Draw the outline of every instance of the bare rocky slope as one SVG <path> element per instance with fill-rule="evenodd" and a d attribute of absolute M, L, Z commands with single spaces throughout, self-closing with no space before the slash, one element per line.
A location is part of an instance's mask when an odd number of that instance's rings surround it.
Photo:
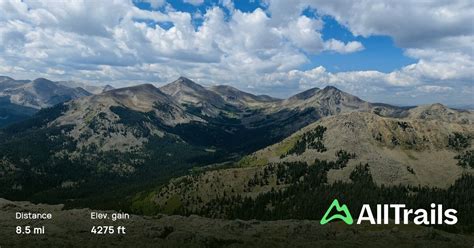
<path fill-rule="evenodd" d="M 474 171 L 472 161 L 462 164 L 462 157 L 467 158 L 472 153 L 474 138 L 473 112 L 458 111 L 437 104 L 410 109 L 403 118 L 384 117 L 373 113 L 363 112 L 351 112 L 323 118 L 301 129 L 282 141 L 253 153 L 227 168 L 211 167 L 206 171 L 171 180 L 169 184 L 156 192 L 154 200 L 159 207 L 172 213 L 174 208 L 187 208 L 192 212 L 197 211 L 214 200 L 236 196 L 255 198 L 270 191 L 284 189 L 291 184 L 279 181 L 278 171 L 274 169 L 279 165 L 300 162 L 310 165 L 317 161 L 334 161 L 342 165 L 328 170 L 327 175 L 328 184 L 339 182 L 351 182 L 351 176 L 358 165 L 368 164 L 371 177 L 376 185 L 395 186 L 399 185 L 410 186 L 423 186 L 446 189 L 464 174 L 472 175 Z"/>
<path fill-rule="evenodd" d="M 340 222 L 332 223 L 322 226 L 316 221 L 285 220 L 281 221 L 258 221 L 224 220 L 204 218 L 196 216 L 185 217 L 160 215 L 154 216 L 140 216 L 132 215 L 129 220 L 107 221 L 90 220 L 90 209 L 80 209 L 64 210 L 62 205 L 32 204 L 28 202 L 16 202 L 0 199 L 0 246 L 5 247 L 79 247 L 83 248 L 94 247 L 181 247 L 316 247 L 453 247 L 471 247 L 474 243 L 474 237 L 464 235 L 448 233 L 430 228 L 420 226 L 408 225 L 395 226 L 390 224 L 381 226 L 359 225 L 348 226 Z M 106 235 L 96 236 L 90 233 L 92 226 L 101 225 L 126 226 L 127 235 Z M 41 221 L 27 220 L 14 220 L 16 211 L 45 212 L 52 212 L 53 220 Z M 15 234 L 15 229 L 18 225 L 45 226 L 46 234 L 41 236 L 35 235 L 28 236 Z"/>
<path fill-rule="evenodd" d="M 135 125 L 129 126 L 120 117 L 120 110 L 127 111 L 134 111 L 140 113 L 145 113 L 156 122 L 169 126 L 175 126 L 179 124 L 186 123 L 193 121 L 204 122 L 200 118 L 187 113 L 178 102 L 176 102 L 169 96 L 165 94 L 151 84 L 141 85 L 113 90 L 79 99 L 65 104 L 66 111 L 49 125 L 54 126 L 65 126 L 72 125 L 73 129 L 67 134 L 78 141 L 78 149 L 82 147 L 87 147 L 92 144 L 100 148 L 101 151 L 108 151 L 113 150 L 125 152 L 135 148 L 140 149 L 148 139 L 147 135 L 137 132 Z M 158 136 L 164 136 L 164 130 L 155 124 L 152 124 L 153 120 L 147 119 L 150 123 L 143 123 L 143 128 L 152 134 Z M 140 125 L 140 120 L 130 120 L 135 122 Z"/>
<path fill-rule="evenodd" d="M 407 185 L 420 185 L 436 187 L 446 187 L 450 185 L 465 172 L 470 172 L 470 169 L 458 166 L 455 156 L 459 154 L 457 147 L 450 147 L 449 141 L 454 138 L 455 132 L 469 138 L 465 147 L 472 147 L 474 132 L 472 114 L 461 113 L 445 108 L 439 114 L 444 116 L 447 112 L 463 116 L 461 117 L 453 117 L 447 120 L 433 116 L 423 119 L 414 114 L 424 110 L 414 109 L 407 118 L 399 119 L 383 117 L 374 114 L 357 112 L 328 117 L 308 126 L 281 142 L 263 150 L 257 152 L 253 155 L 255 160 L 265 160 L 270 162 L 295 161 L 304 161 L 310 163 L 316 159 L 327 160 L 335 160 L 337 151 L 342 150 L 355 154 L 356 158 L 351 160 L 345 169 L 328 172 L 330 181 L 341 180 L 345 181 L 349 180 L 349 175 L 356 165 L 368 163 L 371 167 L 371 172 L 377 184 L 394 185 L 400 184 Z M 318 125 L 326 128 L 322 142 L 327 149 L 323 152 L 312 149 L 307 149 L 301 154 L 292 154 L 282 157 L 282 152 L 306 133 L 314 130 Z M 436 107 L 430 106 L 426 109 L 431 109 Z"/>

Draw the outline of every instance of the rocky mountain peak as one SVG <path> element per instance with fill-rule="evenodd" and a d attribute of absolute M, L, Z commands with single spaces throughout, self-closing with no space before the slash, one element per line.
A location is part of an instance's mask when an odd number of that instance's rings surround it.
<path fill-rule="evenodd" d="M 204 87 L 185 77 L 180 76 L 178 79 L 168 85 L 173 86 L 178 88 L 182 88 L 184 87 L 196 90 L 201 90 L 205 89 Z"/>
<path fill-rule="evenodd" d="M 105 92 L 116 89 L 112 86 L 107 84 L 108 85 L 106 85 L 103 87 L 102 92 Z"/>
<path fill-rule="evenodd" d="M 55 83 L 45 78 L 37 78 L 36 80 L 35 78 L 32 82 L 32 83 L 37 84 L 53 84 Z"/>
<path fill-rule="evenodd" d="M 94 102 L 93 106 L 94 105 L 113 106 L 121 106 L 133 110 L 143 112 L 148 112 L 153 110 L 153 106 L 158 103 L 161 104 L 165 104 L 174 105 L 173 101 L 169 97 L 154 86 L 150 84 L 142 84 L 134 86 L 116 89 L 101 93 L 102 94 L 95 95 L 91 98 L 90 102 Z"/>
<path fill-rule="evenodd" d="M 38 79 L 34 79 L 31 83 L 35 85 L 57 85 L 54 82 L 44 78 L 36 78 Z"/>
<path fill-rule="evenodd" d="M 190 104 L 200 106 L 206 109 L 210 112 L 216 112 L 214 108 L 217 107 L 223 107 L 225 103 L 224 99 L 220 95 L 213 91 L 209 90 L 202 86 L 185 77 L 181 77 L 173 82 L 159 88 L 164 93 L 170 96 L 180 104 Z M 207 108 L 212 108 L 212 110 Z"/>
<path fill-rule="evenodd" d="M 432 104 L 428 107 L 431 109 L 445 110 L 449 109 L 446 106 L 440 103 L 436 103 Z"/>
<path fill-rule="evenodd" d="M 362 100 L 357 97 L 345 92 L 340 90 L 333 86 L 327 86 L 322 89 L 317 88 L 313 88 L 300 93 L 293 96 L 287 99 L 284 104 L 288 107 L 297 107 L 302 108 L 307 107 L 324 106 L 324 108 L 332 108 L 344 103 L 344 105 L 351 106 L 351 108 L 357 108 L 366 102 Z"/>
<path fill-rule="evenodd" d="M 433 120 L 461 123 L 463 124 L 470 123 L 474 123 L 474 114 L 470 111 L 465 110 L 459 111 L 449 108 L 444 105 L 439 103 L 434 103 L 436 104 L 423 105 L 413 108 L 409 110 L 410 114 L 409 114 L 411 118 L 416 118 L 420 119 Z"/>
<path fill-rule="evenodd" d="M 322 89 L 315 87 L 302 92 L 295 95 L 289 98 L 288 100 L 292 101 L 296 100 L 301 101 L 307 100 L 313 97 L 318 96 L 330 96 L 332 95 L 344 93 L 344 92 L 333 86 L 326 86 L 326 87 Z"/>
<path fill-rule="evenodd" d="M 337 88 L 333 86 L 326 86 L 318 92 L 318 95 L 330 97 L 335 96 L 344 95 L 348 95 L 352 96 L 352 95 Z"/>
<path fill-rule="evenodd" d="M 448 113 L 452 110 L 448 108 L 442 104 L 438 103 L 434 103 L 434 104 L 423 105 L 413 108 L 412 111 L 413 113 L 417 113 L 425 115 L 436 115 L 443 114 L 443 115 Z"/>
<path fill-rule="evenodd" d="M 340 91 L 338 92 L 342 91 L 340 90 L 334 86 L 330 85 L 329 85 L 325 87 L 324 86 L 323 91 Z"/>
<path fill-rule="evenodd" d="M 327 86 L 321 90 L 317 92 L 317 97 L 320 99 L 331 99 L 337 103 L 341 102 L 345 102 L 349 104 L 359 104 L 366 103 L 366 102 L 356 96 L 353 95 L 343 91 L 333 86 Z"/>

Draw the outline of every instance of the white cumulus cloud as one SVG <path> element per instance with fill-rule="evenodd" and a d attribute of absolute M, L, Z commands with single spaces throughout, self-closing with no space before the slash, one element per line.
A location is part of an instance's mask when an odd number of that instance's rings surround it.
<path fill-rule="evenodd" d="M 404 103 L 436 101 L 437 95 L 443 95 L 447 102 L 472 102 L 474 63 L 472 45 L 474 41 L 474 26 L 470 25 L 474 9 L 472 1 L 389 1 L 369 0 L 365 1 L 273 0 L 264 0 L 266 8 L 258 8 L 251 12 L 244 12 L 235 8 L 233 2 L 225 0 L 216 5 L 208 6 L 204 12 L 189 13 L 176 10 L 164 0 L 143 0 L 151 5 L 152 11 L 139 9 L 130 1 L 103 1 L 5 0 L 0 2 L 0 73 L 19 78 L 47 77 L 59 80 L 73 80 L 114 84 L 118 86 L 146 82 L 166 83 L 181 75 L 186 76 L 205 84 L 231 84 L 242 89 L 251 89 L 256 92 L 286 96 L 304 89 L 332 84 L 373 101 L 386 101 Z M 321 17 L 325 15 L 331 16 L 355 35 L 367 37 L 374 35 L 389 35 L 408 57 L 414 58 L 417 62 L 390 72 L 364 71 L 329 72 L 310 59 L 323 52 L 346 54 L 368 49 L 360 41 L 343 41 L 325 37 L 321 34 L 325 24 Z M 302 11 L 309 8 L 317 13 L 316 17 L 302 16 Z M 203 0 L 187 0 L 191 5 L 203 5 Z M 197 28 L 194 22 L 197 17 L 202 23 Z M 304 70 L 310 62 L 317 64 L 311 68 Z M 387 95 L 398 97 L 390 100 Z"/>

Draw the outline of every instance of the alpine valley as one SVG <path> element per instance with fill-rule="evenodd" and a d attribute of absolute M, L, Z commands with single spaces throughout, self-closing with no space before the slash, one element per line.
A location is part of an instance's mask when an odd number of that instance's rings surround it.
<path fill-rule="evenodd" d="M 427 208 L 431 202 L 442 203 L 458 210 L 461 226 L 445 228 L 449 231 L 473 232 L 474 216 L 471 212 L 474 199 L 474 113 L 468 110 L 452 109 L 440 104 L 406 107 L 367 102 L 334 87 L 314 88 L 285 99 L 279 99 L 264 95 L 253 95 L 225 85 L 204 87 L 184 77 L 160 88 L 147 84 L 115 89 L 107 86 L 102 89 L 92 89 L 75 82 L 53 82 L 45 79 L 18 81 L 3 76 L 0 80 L 0 101 L 5 100 L 0 109 L 13 120 L 0 131 L 0 195 L 10 200 L 24 200 L 54 204 L 63 203 L 68 208 L 87 207 L 99 209 L 123 209 L 135 214 L 154 215 L 159 213 L 185 215 L 195 214 L 212 218 L 273 220 L 292 219 L 318 220 L 335 197 L 355 210 L 366 204 L 403 202 L 412 208 Z"/>

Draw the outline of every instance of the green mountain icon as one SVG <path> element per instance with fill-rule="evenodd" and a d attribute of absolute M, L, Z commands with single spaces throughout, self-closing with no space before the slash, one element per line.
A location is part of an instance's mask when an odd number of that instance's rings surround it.
<path fill-rule="evenodd" d="M 330 206 L 324 215 L 320 222 L 321 225 L 324 225 L 331 221 L 335 219 L 339 219 L 343 220 L 346 224 L 350 225 L 353 223 L 353 219 L 346 205 L 344 203 L 341 207 L 337 199 L 335 199 Z M 332 216 L 328 217 L 331 212 L 332 212 L 333 208 L 336 208 L 337 212 L 339 212 L 337 214 L 333 214 Z M 339 213 L 340 212 L 343 212 L 343 215 Z"/>

